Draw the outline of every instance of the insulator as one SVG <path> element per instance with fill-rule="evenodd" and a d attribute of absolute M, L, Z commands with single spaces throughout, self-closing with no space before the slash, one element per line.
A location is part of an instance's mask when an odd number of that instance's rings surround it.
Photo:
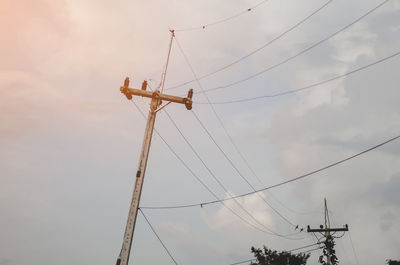
<path fill-rule="evenodd" d="M 141 89 L 144 90 L 148 89 L 147 88 L 147 82 L 145 79 L 142 84 L 142 85 Z"/>
<path fill-rule="evenodd" d="M 193 95 L 193 89 L 191 89 L 188 91 L 188 95 L 187 98 L 192 99 Z"/>
<path fill-rule="evenodd" d="M 126 77 L 124 81 L 124 87 L 128 88 L 129 87 L 129 83 L 130 81 L 128 77 Z"/>

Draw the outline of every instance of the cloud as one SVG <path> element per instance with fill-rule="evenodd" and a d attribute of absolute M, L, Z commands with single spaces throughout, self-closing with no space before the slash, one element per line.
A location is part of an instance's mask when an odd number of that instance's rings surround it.
<path fill-rule="evenodd" d="M 399 77 L 390 70 L 399 68 L 399 63 L 396 59 L 359 74 L 309 91 L 299 93 L 276 110 L 271 121 L 264 128 L 264 137 L 274 148 L 277 154 L 274 162 L 284 179 L 294 177 L 333 162 L 397 135 L 400 129 L 398 105 L 393 99 L 399 96 L 398 87 Z M 400 205 L 396 192 L 399 183 L 398 166 L 400 155 L 398 143 L 394 142 L 388 146 L 346 164 L 319 174 L 301 183 L 294 184 L 292 198 L 304 201 L 306 205 L 313 205 L 326 196 L 331 209 L 336 212 L 335 217 L 341 216 L 340 223 L 350 223 L 352 236 L 356 238 L 359 253 L 369 253 L 360 261 L 364 264 L 379 264 L 396 251 L 391 244 L 398 241 L 394 236 L 400 228 L 397 224 L 398 216 L 395 212 Z M 294 76 L 288 76 L 293 88 L 345 72 L 394 52 L 400 44 L 398 39 L 394 40 L 388 30 L 381 30 L 376 24 L 381 25 L 388 21 L 393 21 L 392 15 L 397 12 L 386 9 L 384 13 L 360 24 L 329 42 L 328 46 L 321 48 L 332 62 L 328 64 L 311 53 L 302 59 L 302 70 L 298 70 Z M 372 247 L 364 243 L 365 238 L 360 231 L 371 229 L 375 225 L 372 232 L 375 242 Z M 380 244 L 385 247 L 385 252 L 380 254 L 373 250 Z M 311 222 L 306 218 L 299 218 L 307 222 Z M 383 231 L 387 232 L 383 235 L 378 234 Z"/>
<path fill-rule="evenodd" d="M 26 253 L 9 262 L 21 264 L 43 264 L 52 252 L 62 264 L 76 263 L 76 258 L 83 264 L 111 263 L 118 251 L 130 196 L 132 181 L 131 174 L 135 167 L 144 127 L 142 118 L 120 94 L 118 88 L 125 76 L 131 76 L 132 84 L 138 86 L 144 78 L 158 79 L 165 60 L 169 37 L 168 26 L 195 25 L 228 15 L 254 4 L 249 2 L 179 1 L 27 1 L 3 1 L 0 7 L 5 15 L 0 17 L 1 40 L 0 85 L 0 138 L 5 147 L 1 150 L 3 212 L 7 213 L 7 224 L 2 218 L 0 227 L 7 232 L 0 242 L 11 251 L 18 249 Z M 395 59 L 352 76 L 317 88 L 273 101 L 218 107 L 229 131 L 250 156 L 249 161 L 271 184 L 309 171 L 357 152 L 397 134 L 400 128 L 398 107 L 399 61 Z M 356 249 L 364 254 L 360 263 L 368 265 L 383 264 L 385 259 L 397 253 L 399 226 L 397 210 L 399 202 L 395 196 L 400 169 L 398 144 L 393 143 L 343 165 L 291 185 L 283 186 L 274 193 L 289 207 L 304 213 L 327 197 L 335 224 L 349 223 Z M 271 87 L 281 90 L 296 88 L 340 74 L 386 56 L 400 47 L 398 37 L 398 3 L 393 0 L 389 6 L 326 43 L 268 73 L 236 87 L 220 91 L 220 97 L 264 94 Z M 288 249 L 301 246 L 305 241 L 289 241 L 265 235 L 249 227 L 219 204 L 199 211 L 169 213 L 151 220 L 162 238 L 184 264 L 227 264 L 250 256 L 249 246 L 260 247 L 264 244 L 274 249 Z M 234 60 L 274 37 L 322 3 L 315 1 L 294 5 L 289 1 L 270 1 L 250 15 L 209 29 L 191 33 L 177 33 L 177 37 L 198 74 L 206 73 Z M 205 88 L 249 75 L 290 55 L 344 24 L 374 4 L 370 1 L 334 1 L 325 10 L 278 42 L 234 67 L 203 82 Z M 197 186 L 183 185 L 177 175 L 186 176 L 159 144 L 155 136 L 151 154 L 148 173 L 159 176 L 166 183 L 151 191 L 168 204 L 172 199 L 198 202 L 202 197 Z M 230 170 L 209 148 L 215 148 L 197 130 L 192 119 L 177 112 L 177 120 L 181 121 L 198 147 L 227 186 L 237 194 L 247 191 L 242 182 L 231 177 Z M 279 232 L 289 231 L 288 225 L 282 221 L 255 195 L 237 199 L 261 222 Z M 159 244 L 145 225 L 139 225 L 137 232 L 143 241 L 135 241 L 135 252 L 165 263 L 167 258 Z M 175 44 L 173 48 L 167 82 L 176 83 L 193 77 Z M 171 139 L 170 143 L 185 160 L 192 157 L 174 128 L 167 126 L 161 114 L 156 127 Z M 301 225 L 320 224 L 323 215 L 299 215 L 275 205 L 283 214 Z M 213 133 L 221 129 L 207 106 L 195 106 Z M 254 222 L 231 200 L 226 204 L 250 222 Z M 192 159 L 189 165 L 206 176 L 207 172 Z M 217 133 L 217 139 L 225 149 L 229 143 L 225 136 Z M 100 243 L 104 234 L 112 239 Z M 232 157 L 233 161 L 240 163 L 239 157 Z M 211 185 L 211 177 L 203 180 Z"/>
<path fill-rule="evenodd" d="M 0 72 L 0 94 L 1 92 L 0 102 L 2 109 L 0 113 L 0 137 L 17 137 L 37 129 L 47 121 L 57 119 L 53 115 L 55 107 L 57 109 L 57 102 L 62 99 L 62 94 L 56 90 L 46 81 L 34 74 L 26 72 Z"/>
<path fill-rule="evenodd" d="M 247 215 L 239 205 L 239 204 L 244 208 L 260 223 L 272 229 L 275 227 L 269 213 L 266 209 L 264 201 L 256 195 L 254 196 L 249 196 L 238 198 L 234 200 L 229 200 L 225 202 L 226 207 L 221 205 L 218 210 L 213 213 L 209 214 L 204 214 L 203 217 L 210 228 L 215 229 L 222 229 L 228 231 L 240 229 L 243 225 L 242 221 L 233 215 L 231 211 L 226 208 L 228 207 L 234 211 L 242 216 L 251 223 L 256 226 L 259 227 L 260 225 Z M 263 194 L 259 194 L 261 195 L 265 200 L 265 196 Z M 228 193 L 225 198 L 229 198 Z M 230 193 L 231 197 L 235 194 Z M 246 224 L 245 226 L 250 226 Z M 264 229 L 262 227 L 259 228 Z"/>
<path fill-rule="evenodd" d="M 382 231 L 387 232 L 388 232 L 393 225 L 397 222 L 398 222 L 399 217 L 394 214 L 390 211 L 387 211 L 386 213 L 381 216 L 381 220 L 380 224 Z"/>
<path fill-rule="evenodd" d="M 202 233 L 197 229 L 192 226 L 185 223 L 177 223 L 163 222 L 158 225 L 159 230 L 163 233 L 164 237 L 171 239 L 169 246 L 177 250 L 175 253 L 175 258 L 181 262 L 184 263 L 190 262 L 192 264 L 214 263 L 216 259 L 223 261 L 225 257 L 219 254 L 226 252 L 229 248 L 229 247 L 209 238 L 209 237 Z"/>
<path fill-rule="evenodd" d="M 378 207 L 389 207 L 400 208 L 400 197 L 398 196 L 398 192 L 400 189 L 400 173 L 394 174 L 388 179 L 373 185 L 368 193 L 369 197 L 368 198 Z"/>
<path fill-rule="evenodd" d="M 37 70 L 39 65 L 53 56 L 63 45 L 65 38 L 69 31 L 67 6 L 65 0 L 47 1 L 41 0 L 33 2 L 28 0 L 18 1 L 14 1 L 7 0 L 1 2 L 2 15 L 0 19 L 0 29 L 2 33 L 0 37 L 2 44 L 0 51 L 2 59 L 0 63 L 0 70 L 26 71 Z"/>
<path fill-rule="evenodd" d="M 0 258 L 0 265 L 3 265 L 12 264 L 12 260 L 3 258 Z"/>

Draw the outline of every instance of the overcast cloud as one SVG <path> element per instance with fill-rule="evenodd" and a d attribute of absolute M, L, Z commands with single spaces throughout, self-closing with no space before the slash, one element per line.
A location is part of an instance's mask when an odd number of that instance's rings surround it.
<path fill-rule="evenodd" d="M 177 1 L 147 1 L 3 0 L 0 4 L 0 207 L 0 265 L 83 264 L 114 264 L 120 250 L 145 123 L 139 112 L 118 90 L 125 77 L 130 76 L 132 86 L 138 87 L 145 78 L 153 88 L 157 86 L 166 57 L 170 28 L 176 29 L 204 25 L 247 9 L 260 1 Z M 280 97 L 235 104 L 215 105 L 215 109 L 235 142 L 261 180 L 257 180 L 236 152 L 209 105 L 194 104 L 193 109 L 237 167 L 254 187 L 261 188 L 298 176 L 357 153 L 400 134 L 399 87 L 400 59 L 394 58 L 349 76 L 311 89 Z M 360 265 L 384 265 L 386 259 L 400 259 L 400 144 L 398 140 L 376 150 L 308 178 L 265 192 L 260 195 L 290 221 L 304 228 L 308 225 L 315 227 L 323 223 L 323 199 L 327 197 L 332 226 L 348 225 Z M 400 0 L 390 0 L 381 7 L 345 31 L 287 63 L 240 84 L 208 93 L 210 100 L 214 102 L 275 93 L 295 89 L 343 74 L 398 52 L 400 45 Z M 297 241 L 264 234 L 244 223 L 219 203 L 195 208 L 167 210 L 143 210 L 179 264 L 228 264 L 251 258 L 250 247 L 265 245 L 273 249 L 287 250 L 313 243 L 313 238 L 304 233 L 293 236 Z M 247 54 L 275 37 L 327 2 L 316 0 L 299 1 L 271 0 L 249 12 L 227 22 L 193 31 L 177 31 L 176 36 L 197 75 L 207 74 Z M 246 77 L 284 60 L 340 29 L 379 4 L 376 0 L 335 0 L 299 27 L 256 54 L 227 69 L 200 81 L 205 89 L 227 84 Z M 141 206 L 160 206 L 206 202 L 214 199 L 180 163 L 168 149 L 159 136 L 154 134 L 141 202 Z M 252 191 L 225 159 L 190 112 L 182 106 L 171 104 L 166 109 L 211 170 L 233 195 Z M 221 198 L 228 197 L 193 154 L 163 112 L 159 112 L 156 123 L 157 130 L 211 190 Z M 129 264 L 173 264 L 143 218 L 139 215 Z M 257 194 L 237 199 L 260 223 L 281 234 L 295 233 L 294 229 L 265 204 Z M 167 88 L 194 78 L 175 42 L 174 42 L 167 78 Z M 336 241 L 340 264 L 357 264 L 347 233 Z M 257 225 L 234 201 L 225 204 L 252 224 Z M 183 96 L 190 87 L 201 92 L 197 82 L 167 92 Z M 147 99 L 134 98 L 136 104 L 147 113 Z M 308 264 L 316 265 L 320 253 L 313 252 Z M 204 94 L 195 94 L 194 101 L 205 102 Z"/>

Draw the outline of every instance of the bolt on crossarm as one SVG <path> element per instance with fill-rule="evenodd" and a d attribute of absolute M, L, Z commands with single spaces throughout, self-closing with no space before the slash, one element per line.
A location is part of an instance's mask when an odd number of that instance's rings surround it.
<path fill-rule="evenodd" d="M 171 102 L 184 104 L 188 110 L 192 110 L 192 103 L 193 89 L 189 89 L 188 96 L 184 98 L 160 93 L 159 89 L 153 92 L 146 90 L 147 86 L 147 81 L 143 82 L 141 89 L 129 88 L 129 78 L 125 78 L 124 86 L 120 87 L 120 91 L 130 100 L 132 100 L 133 96 L 139 96 L 149 98 L 151 98 L 151 102 L 144 137 L 143 139 L 141 152 L 139 160 L 138 169 L 136 173 L 136 178 L 127 221 L 121 251 L 116 263 L 118 265 L 128 265 L 131 248 L 140 200 L 144 179 L 144 178 L 152 137 L 156 115 L 159 110 Z M 167 101 L 168 103 L 161 108 L 162 101 Z"/>

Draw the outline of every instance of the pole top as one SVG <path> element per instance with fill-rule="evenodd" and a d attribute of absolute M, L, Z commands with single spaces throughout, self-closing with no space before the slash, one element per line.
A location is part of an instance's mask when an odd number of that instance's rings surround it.
<path fill-rule="evenodd" d="M 145 80 L 142 84 L 142 85 L 141 89 L 129 88 L 129 78 L 125 78 L 124 85 L 120 87 L 120 92 L 126 96 L 128 100 L 132 100 L 133 96 L 133 95 L 138 96 L 150 98 L 156 98 L 165 101 L 184 104 L 188 110 L 192 109 L 193 100 L 192 102 L 193 92 L 193 88 L 188 91 L 187 97 L 180 97 L 166 94 L 162 93 L 158 90 L 154 91 L 146 91 L 147 83 Z"/>

